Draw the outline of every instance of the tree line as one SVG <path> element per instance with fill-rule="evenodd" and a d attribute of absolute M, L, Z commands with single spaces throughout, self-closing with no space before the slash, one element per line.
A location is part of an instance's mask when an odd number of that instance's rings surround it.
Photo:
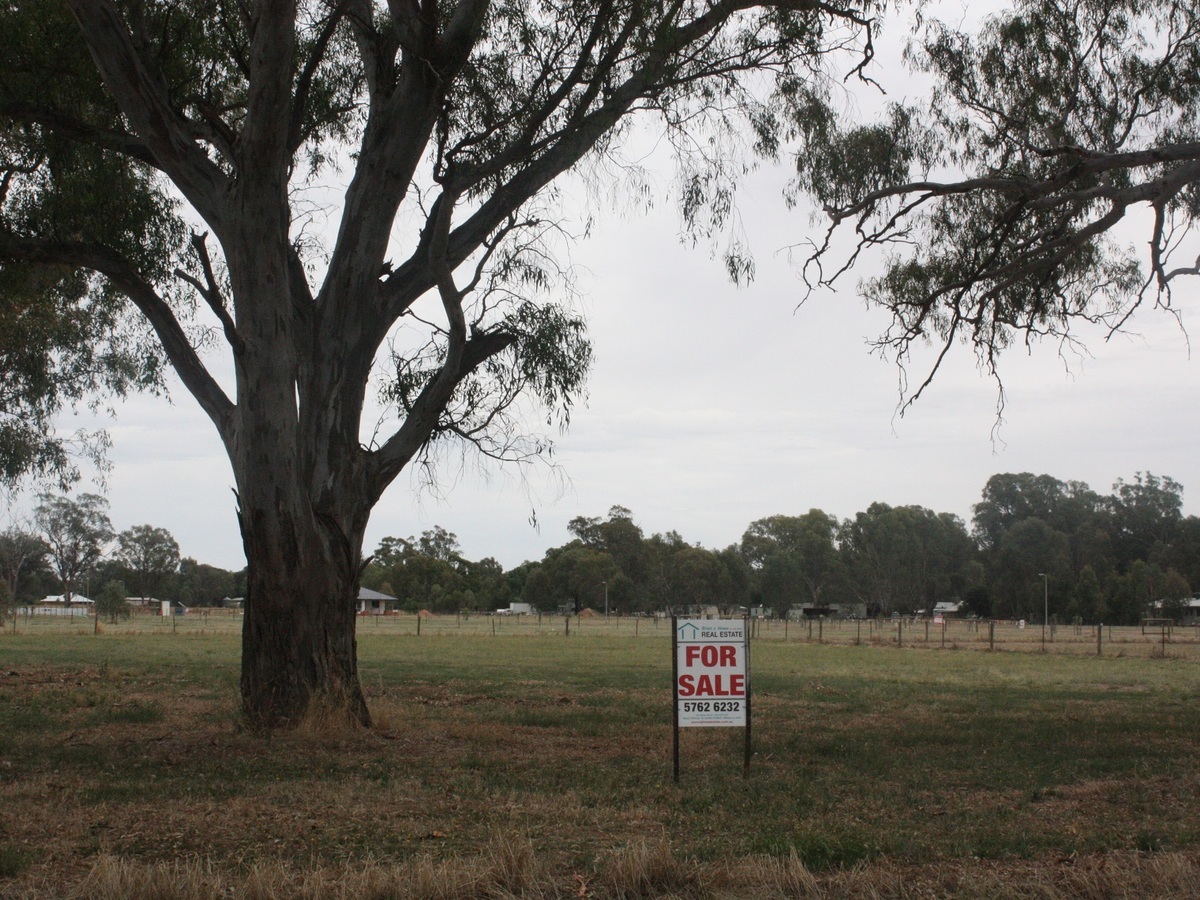
<path fill-rule="evenodd" d="M 29 520 L 0 531 L 0 609 L 36 603 L 50 594 L 81 595 L 93 600 L 101 616 L 116 617 L 128 613 L 128 597 L 168 600 L 187 606 L 221 606 L 226 598 L 245 596 L 245 571 L 230 571 L 182 556 L 178 543 L 167 529 L 146 524 L 116 532 L 109 518 L 106 498 L 86 492 L 75 497 L 42 493 Z"/>
<path fill-rule="evenodd" d="M 894 506 L 878 502 L 844 520 L 817 508 L 800 515 L 777 514 L 751 522 L 738 542 L 718 551 L 690 543 L 675 531 L 647 536 L 627 507 L 613 506 L 604 517 L 576 517 L 567 525 L 572 540 L 507 571 L 492 556 L 474 562 L 463 556 L 456 535 L 436 525 L 415 538 L 385 537 L 363 567 L 362 585 L 397 597 L 396 607 L 410 611 L 484 612 L 523 601 L 544 612 L 600 610 L 634 615 L 694 606 L 758 608 L 777 617 L 796 611 L 878 616 L 919 614 L 944 601 L 960 601 L 967 613 L 981 617 L 1042 619 L 1044 605 L 1059 622 L 1135 624 L 1146 615 L 1178 618 L 1200 577 L 1200 518 L 1182 515 L 1183 486 L 1172 478 L 1141 471 L 1103 496 L 1084 483 L 1028 473 L 996 474 L 987 481 L 969 527 L 960 517 L 914 505 Z M 173 536 L 164 528 L 142 525 L 115 532 L 103 497 L 42 494 L 28 527 L 12 526 L 0 534 L 0 597 L 8 604 L 31 603 L 53 593 L 81 593 L 103 604 L 103 591 L 115 585 L 121 594 L 111 613 L 129 596 L 169 599 L 186 605 L 213 606 L 245 594 L 245 575 L 183 557 Z"/>
<path fill-rule="evenodd" d="M 922 613 L 941 601 L 961 601 L 965 612 L 982 617 L 1042 619 L 1044 605 L 1058 622 L 1134 624 L 1149 614 L 1178 617 L 1200 576 L 1200 518 L 1182 515 L 1182 484 L 1146 471 L 1116 482 L 1110 494 L 1102 495 L 1081 482 L 1027 473 L 993 475 L 986 483 L 969 527 L 960 517 L 917 506 L 893 506 L 878 502 L 844 520 L 817 508 L 800 515 L 773 515 L 750 523 L 739 542 L 719 550 L 691 544 L 674 531 L 646 536 L 629 509 L 614 505 L 605 517 L 576 517 L 568 525 L 572 540 L 506 572 L 493 558 L 474 563 L 461 557 L 455 535 L 437 527 L 418 538 L 385 538 L 364 571 L 363 583 L 398 597 L 402 607 L 436 611 L 489 610 L 520 600 L 542 611 L 601 609 L 623 613 L 646 613 L 698 605 L 755 608 L 780 617 L 797 610 L 879 616 Z"/>

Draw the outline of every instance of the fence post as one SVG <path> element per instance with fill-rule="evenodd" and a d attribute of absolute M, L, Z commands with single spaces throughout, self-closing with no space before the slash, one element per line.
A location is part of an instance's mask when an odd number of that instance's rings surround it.
<path fill-rule="evenodd" d="M 903 633 L 903 619 L 897 619 L 898 631 L 898 648 L 902 647 Z"/>
<path fill-rule="evenodd" d="M 994 651 L 994 642 L 995 624 L 994 620 L 989 620 L 989 651 Z"/>
<path fill-rule="evenodd" d="M 823 629 L 824 617 L 821 617 L 818 623 L 818 644 L 823 643 Z"/>
<path fill-rule="evenodd" d="M 1102 649 L 1103 623 L 1100 623 L 1097 628 L 1097 655 L 1098 657 L 1102 655 Z"/>

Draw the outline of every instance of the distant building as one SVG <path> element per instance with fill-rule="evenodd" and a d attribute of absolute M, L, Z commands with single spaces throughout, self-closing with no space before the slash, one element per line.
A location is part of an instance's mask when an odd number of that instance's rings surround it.
<path fill-rule="evenodd" d="M 68 603 L 65 595 L 53 595 L 47 596 L 40 601 L 38 605 L 53 608 L 64 608 L 68 606 L 78 606 L 89 607 L 94 605 L 94 601 L 81 594 L 75 593 L 71 595 L 70 602 Z"/>
<path fill-rule="evenodd" d="M 387 609 L 387 602 L 397 602 L 396 597 L 374 590 L 360 587 L 358 595 L 358 614 L 363 615 L 382 615 Z"/>
<path fill-rule="evenodd" d="M 866 618 L 866 605 L 861 603 L 833 603 L 825 604 L 805 603 L 791 607 L 788 611 L 787 618 L 793 621 L 820 618 Z"/>
<path fill-rule="evenodd" d="M 89 616 L 94 606 L 94 601 L 80 594 L 72 594 L 70 603 L 67 603 L 64 595 L 52 595 L 44 598 L 32 607 L 22 609 L 22 614 L 35 615 L 68 616 Z"/>
<path fill-rule="evenodd" d="M 531 604 L 524 602 L 511 602 L 508 607 L 495 610 L 495 615 L 529 615 L 533 612 Z"/>
<path fill-rule="evenodd" d="M 964 602 L 957 600 L 952 601 L 940 601 L 935 604 L 933 614 L 936 617 L 951 618 L 960 618 L 964 613 Z"/>
<path fill-rule="evenodd" d="M 1190 598 L 1185 598 L 1177 601 L 1157 600 L 1152 605 L 1153 615 L 1160 617 L 1164 615 L 1164 608 L 1169 609 L 1173 607 L 1180 612 L 1180 623 L 1191 625 L 1200 624 L 1200 595 L 1196 595 Z"/>

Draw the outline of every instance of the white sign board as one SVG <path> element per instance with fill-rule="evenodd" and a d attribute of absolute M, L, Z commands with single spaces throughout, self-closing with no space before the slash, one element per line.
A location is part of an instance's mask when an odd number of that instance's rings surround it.
<path fill-rule="evenodd" d="M 676 672 L 675 695 L 679 727 L 744 727 L 747 723 L 748 686 L 746 621 L 742 620 L 678 619 L 676 623 Z"/>

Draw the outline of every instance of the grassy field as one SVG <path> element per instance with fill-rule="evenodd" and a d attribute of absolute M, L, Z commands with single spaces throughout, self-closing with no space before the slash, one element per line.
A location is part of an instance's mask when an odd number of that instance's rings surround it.
<path fill-rule="evenodd" d="M 1185 636 L 1174 635 L 1165 652 L 1139 634 L 1104 636 L 1103 656 L 1069 645 L 1061 629 L 1049 654 L 1027 641 L 992 654 L 962 633 L 943 647 L 937 635 L 845 634 L 761 633 L 753 648 L 754 754 L 749 780 L 741 778 L 741 730 L 696 728 L 682 733 L 682 783 L 671 782 L 670 641 L 664 624 L 573 620 L 568 638 L 564 620 L 429 619 L 395 618 L 359 622 L 361 674 L 378 725 L 368 732 L 316 721 L 295 733 L 263 735 L 241 729 L 237 713 L 238 620 L 215 616 L 132 620 L 93 635 L 91 622 L 25 621 L 0 637 L 0 897 L 1112 897 L 1200 896 L 1200 661 Z"/>
<path fill-rule="evenodd" d="M 1200 625 L 1176 626 L 1053 626 L 1043 634 L 1040 624 L 1023 625 L 1017 622 L 949 619 L 940 624 L 923 619 L 844 620 L 790 622 L 761 619 L 753 623 L 753 634 L 758 641 L 793 643 L 996 652 L 1030 652 L 1079 655 L 1165 657 L 1200 661 Z M 497 637 L 544 636 L 634 638 L 663 638 L 669 635 L 669 620 L 647 618 L 534 616 L 388 615 L 360 617 L 359 634 L 366 636 L 450 636 L 485 635 Z M 164 618 L 146 613 L 113 624 L 101 623 L 105 632 L 113 635 L 152 634 L 199 635 L 240 633 L 241 621 L 239 610 L 193 610 L 189 615 Z M 93 632 L 94 620 L 81 614 L 75 619 L 21 616 L 17 621 L 19 631 L 82 634 Z"/>

